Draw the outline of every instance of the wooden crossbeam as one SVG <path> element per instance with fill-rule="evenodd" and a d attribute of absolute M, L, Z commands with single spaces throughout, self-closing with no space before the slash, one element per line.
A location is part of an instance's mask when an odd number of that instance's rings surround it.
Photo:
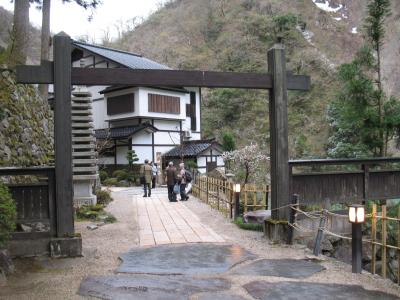
<path fill-rule="evenodd" d="M 158 86 L 172 87 L 177 86 L 219 88 L 235 88 L 258 89 L 273 89 L 272 77 L 270 74 L 256 73 L 219 72 L 207 71 L 188 71 L 166 70 L 137 70 L 125 68 L 92 68 L 88 69 L 80 68 L 72 68 L 71 81 L 72 85 L 123 85 Z M 17 66 L 17 83 L 36 83 L 40 84 L 49 83 L 53 83 L 53 64 L 49 62 L 41 66 Z M 292 90 L 301 90 L 305 91 L 310 89 L 310 76 L 287 74 L 287 89 Z"/>

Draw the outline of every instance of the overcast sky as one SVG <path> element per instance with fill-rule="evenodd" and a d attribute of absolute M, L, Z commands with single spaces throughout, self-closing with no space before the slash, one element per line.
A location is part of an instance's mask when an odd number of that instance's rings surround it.
<path fill-rule="evenodd" d="M 73 3 L 62 4 L 62 0 L 51 0 L 51 32 L 56 33 L 63 31 L 75 38 L 86 35 L 90 36 L 90 40 L 95 39 L 98 43 L 103 36 L 105 30 L 109 29 L 111 36 L 115 38 L 118 35 L 114 25 L 131 19 L 135 17 L 141 17 L 145 18 L 157 9 L 158 5 L 166 2 L 166 0 L 102 0 L 103 4 L 96 9 L 93 13 L 93 18 L 91 22 L 87 21 L 91 13 L 90 10 L 86 11 L 84 9 Z M 30 13 L 30 22 L 37 27 L 41 28 L 41 12 L 31 4 Z M 8 10 L 13 11 L 14 4 L 7 0 L 0 0 L 0 5 Z"/>

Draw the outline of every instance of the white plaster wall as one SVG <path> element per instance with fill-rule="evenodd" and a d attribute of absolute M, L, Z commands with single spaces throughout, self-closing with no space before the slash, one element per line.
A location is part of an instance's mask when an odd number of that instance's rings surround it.
<path fill-rule="evenodd" d="M 132 136 L 132 144 L 151 144 L 152 142 L 152 137 L 151 133 L 148 133 L 143 130 L 139 132 Z"/>
<path fill-rule="evenodd" d="M 176 120 L 154 120 L 154 125 L 157 129 L 168 130 L 174 130 L 179 131 L 180 129 L 180 122 Z"/>
<path fill-rule="evenodd" d="M 108 128 L 108 122 L 105 121 L 106 109 L 105 103 L 104 99 L 92 102 L 92 107 L 93 119 L 94 127 L 95 129 L 99 129 Z"/>
<path fill-rule="evenodd" d="M 154 134 L 154 138 L 155 144 L 168 144 L 175 145 L 180 144 L 180 134 L 176 132 L 155 132 Z"/>
<path fill-rule="evenodd" d="M 199 168 L 199 170 L 201 173 L 205 173 L 206 169 L 205 170 L 206 164 L 206 157 L 198 157 L 197 160 L 197 164 Z M 200 167 L 205 167 L 203 168 Z"/>
<path fill-rule="evenodd" d="M 128 164 L 128 162 L 126 158 L 127 150 L 128 152 L 128 147 L 123 147 L 119 146 L 121 147 L 117 147 L 117 164 Z"/>
<path fill-rule="evenodd" d="M 138 156 L 139 160 L 137 163 L 144 163 L 144 161 L 145 159 L 152 160 L 152 147 L 150 146 L 134 146 L 132 148 Z"/>

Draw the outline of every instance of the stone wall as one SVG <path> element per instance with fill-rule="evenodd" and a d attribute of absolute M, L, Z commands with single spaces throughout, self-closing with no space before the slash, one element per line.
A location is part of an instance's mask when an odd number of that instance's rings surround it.
<path fill-rule="evenodd" d="M 16 84 L 14 74 L 7 70 L 0 70 L 0 166 L 25 166 L 44 165 L 52 163 L 53 159 L 53 114 L 47 102 L 42 100 L 34 86 L 28 85 Z"/>

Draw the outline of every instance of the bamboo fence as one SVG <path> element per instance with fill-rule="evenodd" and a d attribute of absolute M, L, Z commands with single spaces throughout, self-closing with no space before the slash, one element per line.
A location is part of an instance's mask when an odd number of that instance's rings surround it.
<path fill-rule="evenodd" d="M 234 198 L 235 198 L 233 189 L 234 183 L 223 180 L 205 176 L 197 176 L 194 181 L 192 189 L 193 195 L 212 207 L 223 213 L 227 217 L 233 218 Z M 249 211 L 267 209 L 268 203 L 268 199 L 270 192 L 268 185 L 245 184 L 241 186 L 240 201 L 244 213 Z"/>
<path fill-rule="evenodd" d="M 381 254 L 380 252 L 381 259 L 381 274 L 380 274 L 383 278 L 387 278 L 388 249 L 393 249 L 397 254 L 397 274 L 395 274 L 397 278 L 397 283 L 400 284 L 400 205 L 397 212 L 397 218 L 389 217 L 387 215 L 387 209 L 386 205 L 381 205 L 378 211 L 378 204 L 372 204 L 372 212 L 368 219 L 370 219 L 371 223 L 371 240 L 365 240 L 364 242 L 371 244 L 372 251 L 371 256 L 371 274 L 377 274 L 377 253 L 380 246 Z M 395 233 L 394 243 L 397 243 L 397 245 L 392 245 L 388 244 L 388 226 L 390 222 L 398 223 L 394 226 L 393 225 L 391 231 Z"/>

